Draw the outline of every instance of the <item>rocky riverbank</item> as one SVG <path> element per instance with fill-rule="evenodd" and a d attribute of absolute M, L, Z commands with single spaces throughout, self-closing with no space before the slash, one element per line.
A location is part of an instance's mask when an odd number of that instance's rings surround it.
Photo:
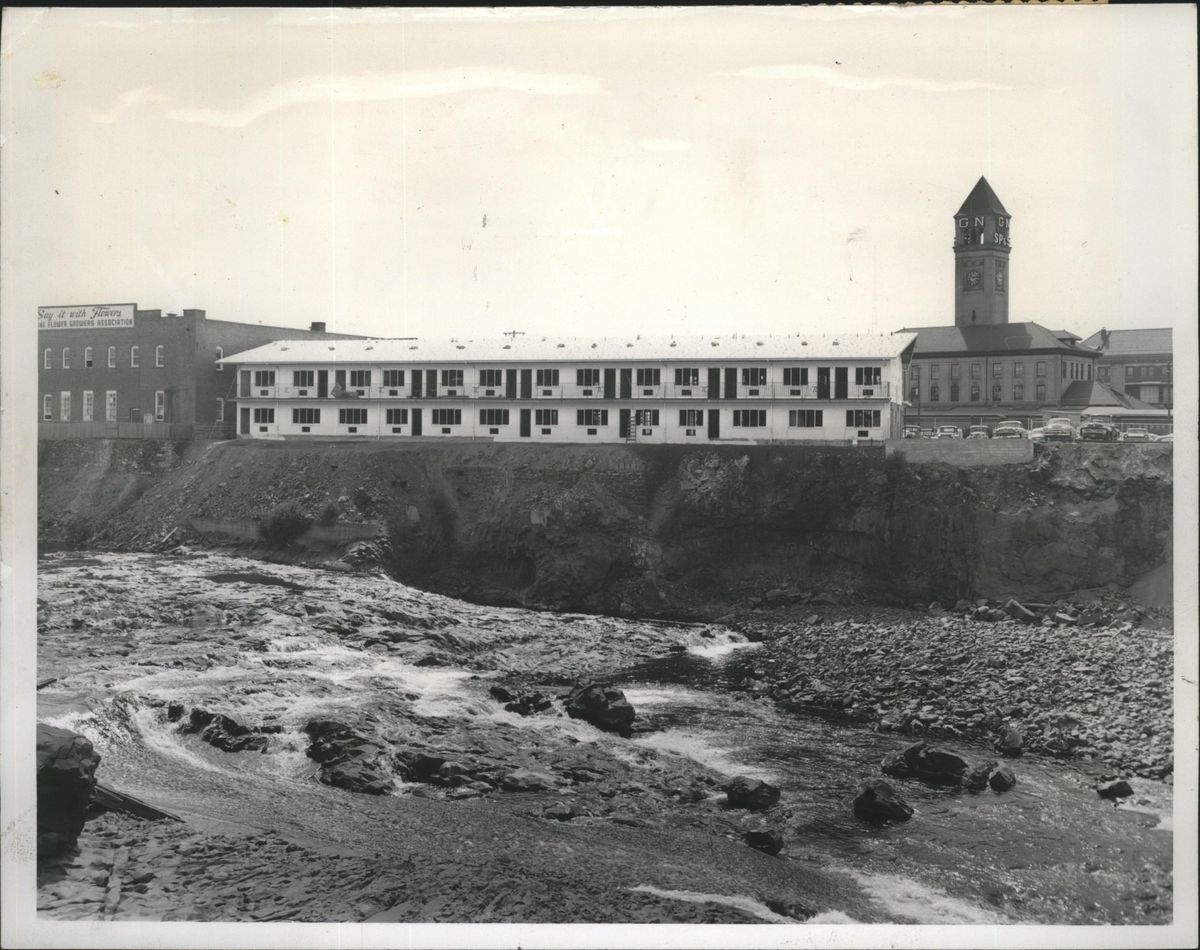
<path fill-rule="evenodd" d="M 1173 769 L 1173 636 L 1168 616 L 1104 597 L 1087 597 L 1043 606 L 1044 618 L 1025 608 L 963 604 L 956 610 L 910 610 L 801 605 L 729 616 L 732 627 L 765 644 L 744 666 L 749 690 L 772 698 L 788 709 L 843 714 L 881 731 L 942 741 L 965 737 L 992 741 L 1000 754 L 1036 753 L 1094 766 L 1098 778 L 1133 775 L 1171 780 Z M 1031 617 L 1015 619 L 1019 608 Z"/>

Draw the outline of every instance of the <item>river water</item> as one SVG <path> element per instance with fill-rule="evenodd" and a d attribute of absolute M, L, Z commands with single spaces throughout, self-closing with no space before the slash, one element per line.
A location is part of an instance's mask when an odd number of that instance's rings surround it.
<path fill-rule="evenodd" d="M 1093 778 L 1069 764 L 1027 756 L 1012 763 L 1019 783 L 1005 794 L 930 787 L 915 781 L 891 780 L 916 811 L 911 822 L 877 828 L 854 819 L 849 806 L 859 781 L 880 777 L 879 761 L 905 740 L 838 719 L 784 712 L 743 688 L 757 648 L 726 629 L 478 607 L 404 587 L 385 577 L 341 574 L 206 554 L 172 556 L 55 554 L 42 559 L 39 583 L 39 676 L 59 679 L 39 694 L 39 719 L 88 735 L 102 755 L 100 780 L 173 811 L 199 829 L 278 833 L 369 850 L 402 821 L 401 807 L 438 808 L 485 828 L 528 819 L 530 803 L 573 802 L 580 817 L 568 823 L 540 823 L 583 849 L 615 846 L 632 827 L 679 837 L 678 867 L 630 848 L 618 889 L 649 901 L 719 906 L 749 920 L 784 921 L 719 850 L 708 869 L 687 868 L 709 838 L 722 848 L 740 848 L 739 831 L 764 822 L 787 842 L 776 868 L 818 873 L 833 883 L 822 896 L 798 895 L 816 921 L 891 921 L 905 923 L 1165 923 L 1171 919 L 1171 794 L 1168 786 L 1138 780 L 1136 797 L 1118 807 L 1097 798 Z M 447 749 L 478 761 L 539 768 L 562 780 L 544 797 L 488 793 L 458 800 L 396 774 L 393 795 L 377 798 L 323 786 L 308 755 L 304 724 L 315 718 L 335 718 L 393 748 Z M 574 679 L 598 676 L 622 688 L 639 715 L 632 739 L 622 739 L 551 711 L 526 718 L 506 711 L 487 691 L 498 680 L 555 692 Z M 168 703 L 200 707 L 270 730 L 266 753 L 225 753 L 185 734 L 166 716 Z M 780 805 L 754 818 L 723 809 L 720 784 L 743 773 L 769 781 L 784 790 Z M 971 761 L 989 756 L 983 747 L 957 741 L 951 749 Z M 486 919 L 452 905 L 436 919 Z M 591 769 L 587 783 L 560 777 Z M 491 875 L 486 861 L 473 873 Z"/>

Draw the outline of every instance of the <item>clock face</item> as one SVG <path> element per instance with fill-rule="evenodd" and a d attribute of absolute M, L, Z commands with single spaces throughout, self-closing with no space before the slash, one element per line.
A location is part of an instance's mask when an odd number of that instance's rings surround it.
<path fill-rule="evenodd" d="M 973 288 L 978 286 L 981 280 L 981 271 L 974 269 L 967 271 L 966 278 L 967 287 Z"/>

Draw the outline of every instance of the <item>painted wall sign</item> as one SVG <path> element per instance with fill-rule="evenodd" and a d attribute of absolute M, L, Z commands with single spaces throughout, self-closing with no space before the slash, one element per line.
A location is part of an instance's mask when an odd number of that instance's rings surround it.
<path fill-rule="evenodd" d="M 100 329 L 134 327 L 135 304 L 108 304 L 71 307 L 38 307 L 38 330 L 79 329 Z"/>

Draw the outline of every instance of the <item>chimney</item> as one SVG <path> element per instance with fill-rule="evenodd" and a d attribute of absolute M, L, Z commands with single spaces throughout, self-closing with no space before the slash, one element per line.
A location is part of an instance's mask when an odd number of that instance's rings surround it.
<path fill-rule="evenodd" d="M 312 321 L 310 328 L 310 332 L 317 333 L 322 333 L 326 332 L 326 323 L 324 322 Z"/>
<path fill-rule="evenodd" d="M 1110 335 L 1108 330 L 1103 328 L 1100 330 L 1101 344 L 1100 349 L 1105 350 L 1108 348 L 1109 338 Z"/>

